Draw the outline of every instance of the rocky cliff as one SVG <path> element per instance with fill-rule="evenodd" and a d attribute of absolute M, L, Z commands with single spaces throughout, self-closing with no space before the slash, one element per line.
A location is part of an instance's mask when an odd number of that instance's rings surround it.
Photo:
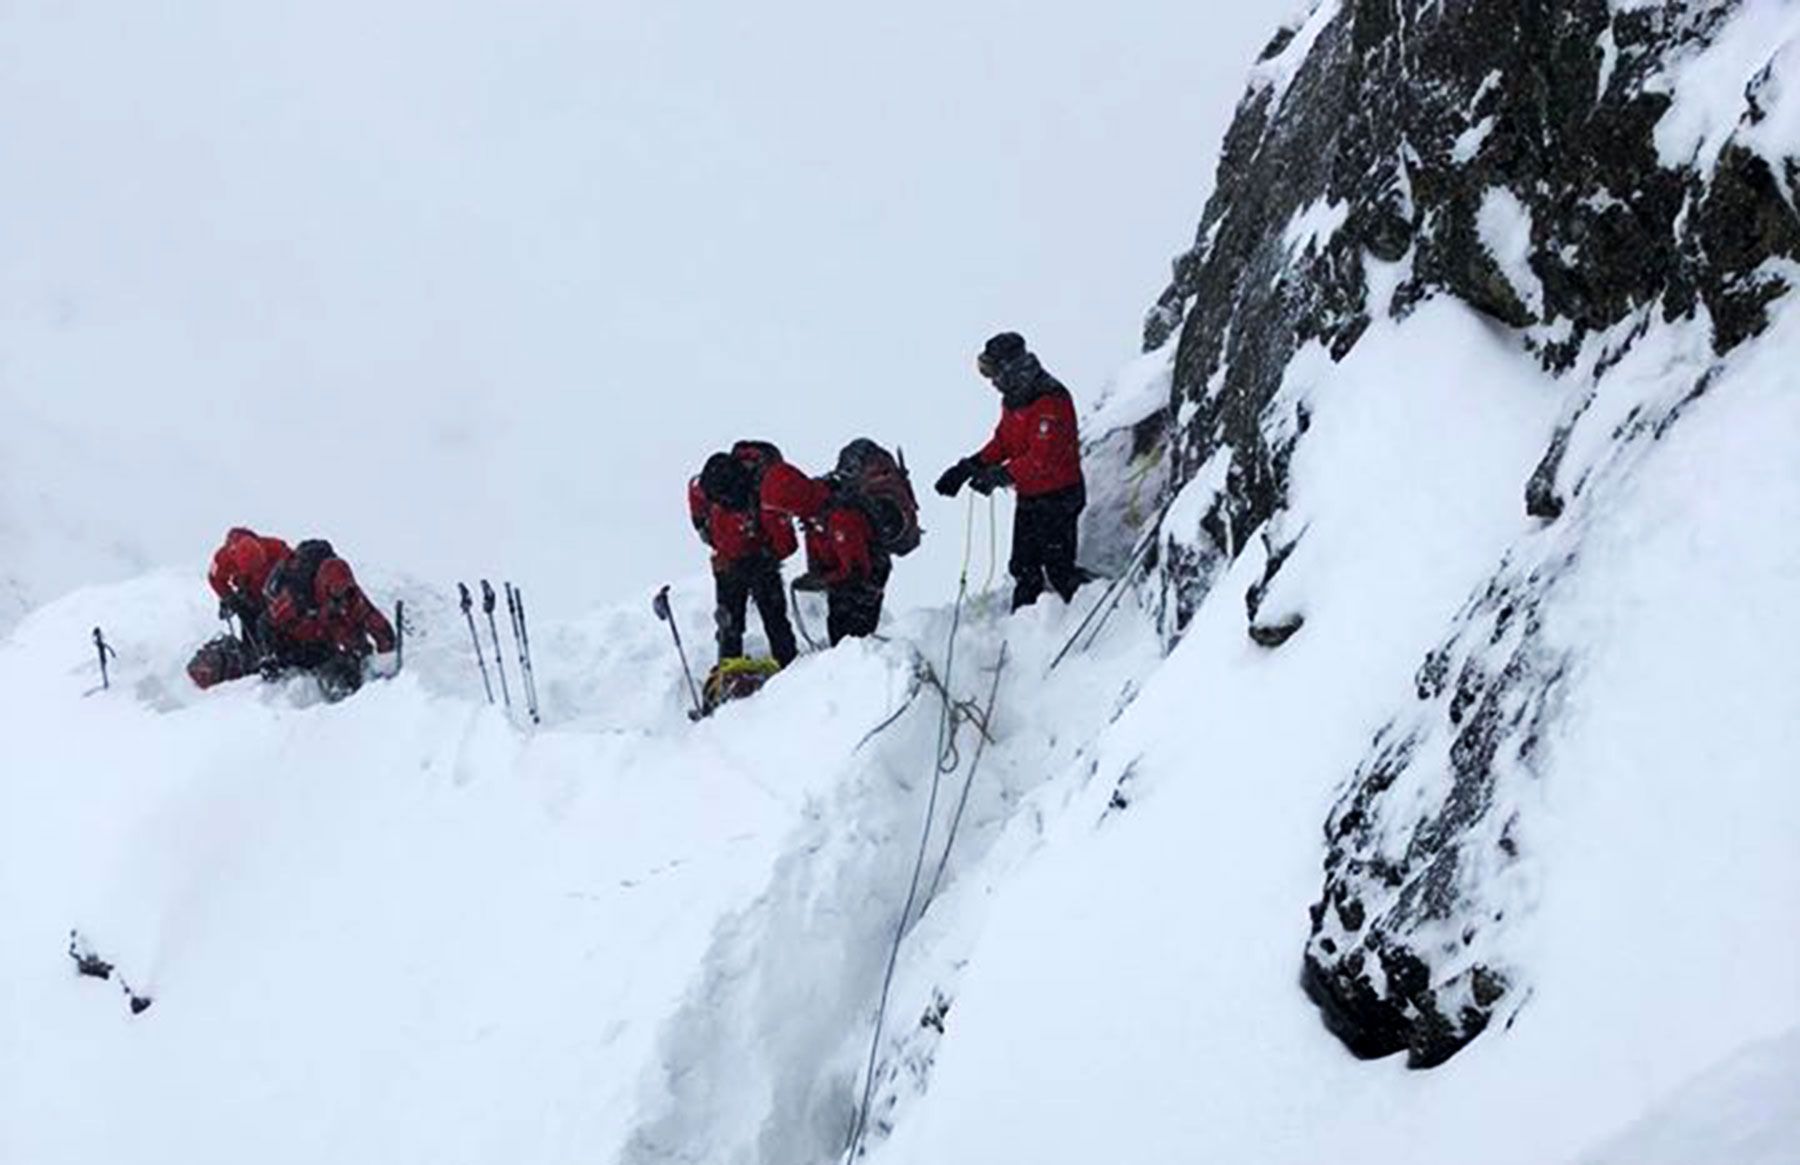
<path fill-rule="evenodd" d="M 1406 1052 L 1416 1067 L 1439 1064 L 1523 1000 L 1514 925 L 1535 891 L 1529 844 L 1549 731 L 1575 677 L 1579 643 L 1554 631 L 1556 597 L 1580 572 L 1585 541 L 1607 526 L 1605 499 L 1764 328 L 1800 272 L 1800 221 L 1792 192 L 1800 173 L 1800 21 L 1778 0 L 1324 0 L 1267 45 L 1239 108 L 1197 236 L 1145 323 L 1145 347 L 1172 368 L 1166 408 L 1111 444 L 1161 451 L 1165 510 L 1146 571 L 1166 636 L 1178 638 L 1228 563 L 1260 540 L 1264 578 L 1246 597 L 1251 638 L 1269 648 L 1304 630 L 1304 602 L 1283 594 L 1282 568 L 1305 536 L 1305 506 L 1291 497 L 1290 461 L 1306 435 L 1312 403 L 1375 319 L 1407 320 L 1425 301 L 1449 296 L 1475 310 L 1544 370 L 1563 397 L 1562 418 L 1534 473 L 1518 483 L 1520 505 L 1538 525 L 1475 591 L 1348 778 L 1325 827 L 1324 882 L 1305 947 L 1302 982 L 1333 1031 L 1359 1056 Z"/>

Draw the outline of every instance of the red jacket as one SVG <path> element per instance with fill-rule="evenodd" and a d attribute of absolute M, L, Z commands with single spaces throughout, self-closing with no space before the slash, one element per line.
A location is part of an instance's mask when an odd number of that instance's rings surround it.
<path fill-rule="evenodd" d="M 1057 388 L 1042 394 L 1023 406 L 1005 408 L 992 439 L 976 455 L 984 464 L 1005 466 L 1011 475 L 1018 497 L 1040 496 L 1073 487 L 1083 482 L 1078 423 L 1072 399 L 1067 391 Z"/>
<path fill-rule="evenodd" d="M 872 580 L 878 554 L 874 547 L 872 525 L 858 507 L 838 503 L 833 490 L 826 482 L 810 478 L 786 463 L 771 467 L 763 477 L 761 498 L 765 512 L 800 521 L 804 531 L 809 573 L 821 578 L 828 586 L 843 586 Z"/>
<path fill-rule="evenodd" d="M 756 555 L 767 554 L 779 561 L 792 556 L 799 547 L 791 523 L 784 517 L 761 507 L 755 512 L 732 509 L 710 501 L 701 490 L 699 477 L 689 481 L 688 498 L 690 516 L 700 537 L 713 551 L 712 565 L 715 572 L 721 572 Z"/>
<path fill-rule="evenodd" d="M 343 651 L 365 651 L 371 639 L 377 652 L 387 653 L 395 648 L 395 634 L 391 623 L 379 609 L 370 603 L 355 581 L 349 565 L 340 558 L 329 558 L 320 565 L 314 578 L 313 610 L 304 610 L 291 594 L 281 590 L 269 601 L 268 622 L 277 634 L 294 643 L 307 645 L 324 644 Z"/>
<path fill-rule="evenodd" d="M 279 538 L 260 536 L 245 528 L 234 528 L 228 532 L 225 542 L 214 555 L 207 580 L 221 600 L 247 601 L 257 610 L 261 610 L 265 585 L 269 575 L 290 553 L 290 547 Z"/>

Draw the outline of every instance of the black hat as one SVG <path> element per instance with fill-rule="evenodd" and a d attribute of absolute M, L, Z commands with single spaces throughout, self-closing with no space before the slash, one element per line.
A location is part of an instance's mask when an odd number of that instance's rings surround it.
<path fill-rule="evenodd" d="M 1002 332 L 990 338 L 977 358 L 977 366 L 983 375 L 992 378 L 1003 365 L 1027 352 L 1027 346 L 1022 336 L 1014 332 Z"/>
<path fill-rule="evenodd" d="M 739 460 L 726 453 L 720 452 L 709 457 L 700 475 L 700 486 L 703 493 L 710 501 L 728 508 L 740 509 L 748 506 L 752 489 L 751 476 L 747 467 Z"/>

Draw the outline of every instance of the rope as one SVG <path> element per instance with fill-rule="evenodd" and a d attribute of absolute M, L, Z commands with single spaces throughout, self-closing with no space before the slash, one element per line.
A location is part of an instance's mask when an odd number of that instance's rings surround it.
<path fill-rule="evenodd" d="M 916 903 L 930 841 L 946 755 L 955 756 L 953 726 L 957 708 L 950 694 L 962 610 L 968 590 L 968 568 L 972 550 L 974 503 L 971 496 L 965 526 L 965 553 L 947 641 L 943 676 L 937 686 L 942 700 L 926 812 L 905 901 L 897 923 L 884 973 L 868 1055 L 861 1099 L 851 1130 L 845 1162 L 855 1162 L 866 1133 L 880 1043 L 900 949 Z"/>
<path fill-rule="evenodd" d="M 1052 672 L 1060 665 L 1088 629 L 1095 618 L 1105 612 L 1083 649 L 1091 648 L 1124 593 L 1125 587 L 1132 577 L 1149 548 L 1156 543 L 1164 520 L 1176 499 L 1170 498 L 1163 506 L 1144 534 L 1128 559 L 1125 568 L 1114 578 L 1053 659 L 1047 670 Z"/>
<path fill-rule="evenodd" d="M 924 685 L 924 675 L 916 668 L 907 695 L 900 706 L 891 714 L 870 730 L 860 739 L 853 752 L 858 752 L 877 736 L 891 727 L 909 710 L 923 689 Z"/>
<path fill-rule="evenodd" d="M 988 498 L 988 523 L 989 541 L 988 570 L 981 590 L 984 595 L 991 591 L 997 568 L 997 497 L 991 493 Z"/>
<path fill-rule="evenodd" d="M 1008 660 L 1008 646 L 1004 641 L 995 667 L 986 710 L 979 725 L 980 740 L 950 823 L 944 847 L 925 898 L 927 904 L 934 901 L 960 826 L 973 784 L 991 737 L 989 729 L 1001 678 Z"/>
<path fill-rule="evenodd" d="M 789 585 L 790 604 L 794 618 L 794 624 L 798 629 L 801 637 L 810 652 L 817 652 L 821 649 L 819 644 L 811 634 L 804 616 L 801 603 L 801 593 L 793 586 L 794 579 Z"/>

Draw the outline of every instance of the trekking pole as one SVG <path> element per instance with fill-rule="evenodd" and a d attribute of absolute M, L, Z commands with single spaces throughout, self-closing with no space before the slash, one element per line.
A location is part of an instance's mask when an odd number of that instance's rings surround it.
<path fill-rule="evenodd" d="M 540 722 L 534 672 L 530 655 L 529 640 L 521 591 L 507 581 L 504 586 L 516 644 L 518 651 L 523 690 L 529 716 L 535 725 Z"/>
<path fill-rule="evenodd" d="M 701 699 L 686 657 L 676 621 L 673 615 L 669 601 L 669 587 L 665 584 L 653 599 L 653 611 L 658 619 L 669 625 L 694 707 L 691 718 L 697 720 L 704 714 Z"/>
<path fill-rule="evenodd" d="M 489 623 L 495 658 L 496 668 L 499 674 L 505 708 L 510 712 L 511 706 L 509 689 L 497 631 L 497 624 L 495 619 L 496 597 L 488 580 L 483 579 L 480 583 L 483 599 L 483 609 Z"/>
<path fill-rule="evenodd" d="M 102 679 L 102 690 L 108 690 L 110 686 L 108 670 L 108 655 L 116 657 L 116 651 L 106 643 L 101 628 L 95 627 L 92 632 L 92 639 L 96 647 Z"/>
<path fill-rule="evenodd" d="M 472 614 L 473 604 L 472 596 L 466 584 L 458 582 L 461 609 L 465 616 L 482 677 L 487 698 L 490 704 L 494 703 L 491 683 Z"/>

